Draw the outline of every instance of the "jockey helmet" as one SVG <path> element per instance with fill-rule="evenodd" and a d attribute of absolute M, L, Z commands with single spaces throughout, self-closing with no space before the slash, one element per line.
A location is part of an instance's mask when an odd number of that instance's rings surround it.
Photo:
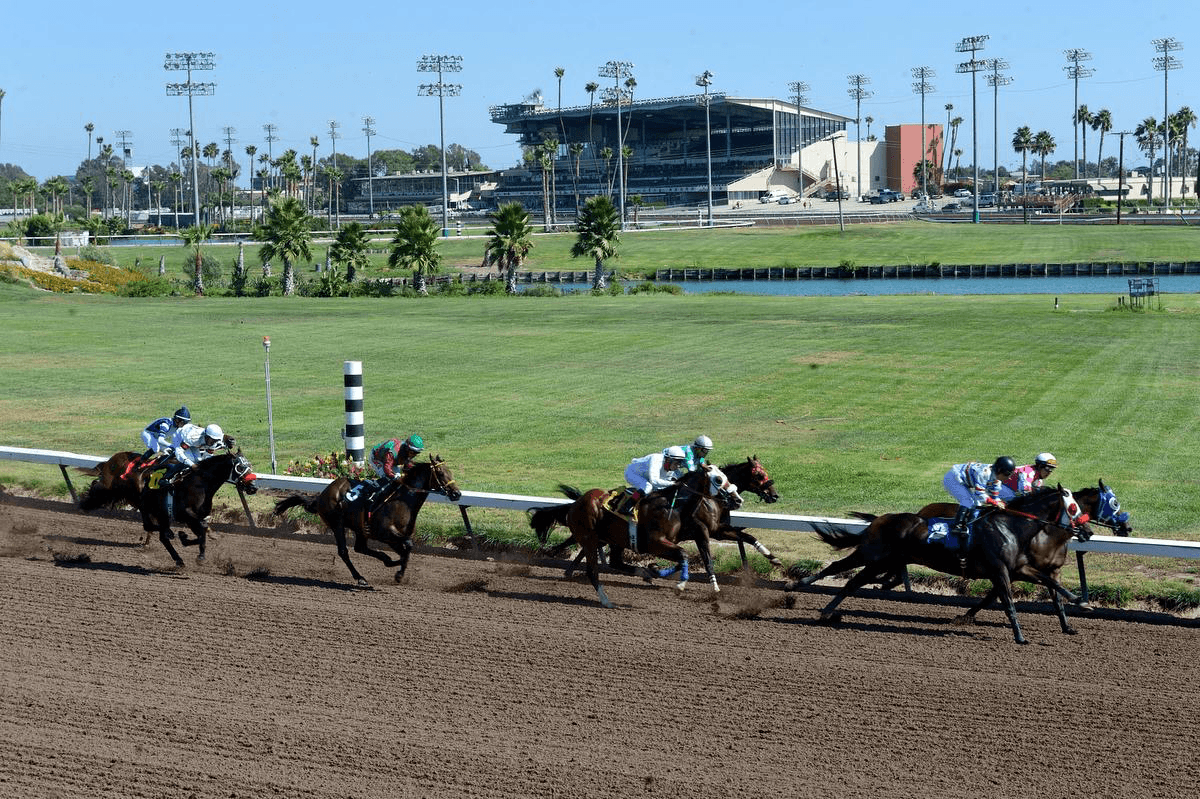
<path fill-rule="evenodd" d="M 190 412 L 186 406 L 182 406 L 174 413 L 173 422 L 176 427 L 181 427 L 183 424 L 190 423 L 191 419 Z"/>
<path fill-rule="evenodd" d="M 682 448 L 682 447 L 675 445 L 669 447 L 663 451 L 664 460 L 686 461 L 686 456 Z"/>
<path fill-rule="evenodd" d="M 419 453 L 423 451 L 424 447 L 424 443 L 423 439 L 420 435 L 414 434 L 406 439 L 404 443 L 409 449 L 415 453 Z"/>
<path fill-rule="evenodd" d="M 993 472 L 998 476 L 1006 477 L 1015 471 L 1015 462 L 1010 456 L 1001 456 L 995 460 L 992 466 Z"/>
<path fill-rule="evenodd" d="M 696 437 L 693 443 L 693 447 L 697 449 L 703 449 L 710 452 L 713 446 L 712 441 L 708 436 L 700 435 Z"/>
<path fill-rule="evenodd" d="M 1035 466 L 1041 466 L 1053 469 L 1057 467 L 1057 462 L 1054 456 L 1048 452 L 1043 452 L 1038 455 L 1035 461 Z"/>
<path fill-rule="evenodd" d="M 206 426 L 204 433 L 204 438 L 219 442 L 224 440 L 224 434 L 222 428 L 214 423 Z"/>

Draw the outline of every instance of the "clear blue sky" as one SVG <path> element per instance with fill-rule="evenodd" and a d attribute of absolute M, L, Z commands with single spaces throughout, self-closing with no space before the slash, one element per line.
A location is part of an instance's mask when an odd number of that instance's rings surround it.
<path fill-rule="evenodd" d="M 164 84 L 183 80 L 183 73 L 164 71 L 165 52 L 210 51 L 217 55 L 214 71 L 194 73 L 193 80 L 216 82 L 215 95 L 194 99 L 198 140 L 225 145 L 223 127 L 236 128 L 234 152 L 243 157 L 247 143 L 266 151 L 263 124 L 276 124 L 275 155 L 288 147 L 308 153 L 310 136 L 320 136 L 319 157 L 330 153 L 329 119 L 339 122 L 337 151 L 366 157 L 362 116 L 376 118 L 372 149 L 404 148 L 439 142 L 437 98 L 417 96 L 417 87 L 432 77 L 416 71 L 417 60 L 427 52 L 462 55 L 463 71 L 446 79 L 462 84 L 461 96 L 446 99 L 446 140 L 477 151 L 492 168 L 510 168 L 520 157 L 514 139 L 489 120 L 489 106 L 518 101 L 539 87 L 552 108 L 558 100 L 554 67 L 564 67 L 562 105 L 586 105 L 585 85 L 608 59 L 633 61 L 639 99 L 692 94 L 695 76 L 706 69 L 715 73 L 713 89 L 735 96 L 787 98 L 792 80 L 809 83 L 809 106 L 854 117 L 846 76 L 860 72 L 871 80 L 861 113 L 875 118 L 874 125 L 920 122 L 920 97 L 912 92 L 912 66 L 932 67 L 936 91 L 927 97 L 926 122 L 946 122 L 945 103 L 966 120 L 958 135 L 964 164 L 971 160 L 971 79 L 954 68 L 970 56 L 954 51 L 963 36 L 989 35 L 980 57 L 1008 60 L 1012 83 L 999 91 L 999 163 L 1020 166 L 1008 143 L 1019 125 L 1052 132 L 1059 146 L 1050 159 L 1073 159 L 1073 85 L 1065 73 L 1064 48 L 1088 49 L 1095 74 L 1079 83 L 1080 103 L 1111 110 L 1116 130 L 1132 130 L 1144 117 L 1164 115 L 1163 74 L 1154 69 L 1152 39 L 1174 37 L 1186 46 L 1175 54 L 1183 66 L 1170 72 L 1168 109 L 1200 105 L 1200 4 L 1099 1 L 985 3 L 801 2 L 564 2 L 359 3 L 169 3 L 134 0 L 113 4 L 67 0 L 53 4 L 19 3 L 4 9 L 6 39 L 0 50 L 0 161 L 19 165 L 40 180 L 73 171 L 87 155 L 86 122 L 95 123 L 95 134 L 114 144 L 119 130 L 131 130 L 135 165 L 172 162 L 171 128 L 188 128 L 187 97 L 167 97 Z M 993 94 L 980 77 L 977 98 L 980 164 L 993 161 Z M 1126 139 L 1127 166 L 1144 160 Z M 1095 161 L 1098 136 L 1088 134 L 1088 156 Z M 1116 155 L 1116 137 L 1105 140 L 1105 155 Z"/>

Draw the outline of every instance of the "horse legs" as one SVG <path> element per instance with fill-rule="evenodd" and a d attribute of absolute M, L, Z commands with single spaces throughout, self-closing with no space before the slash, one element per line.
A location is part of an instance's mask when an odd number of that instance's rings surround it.
<path fill-rule="evenodd" d="M 886 572 L 885 565 L 877 563 L 868 564 L 858 571 L 822 610 L 820 616 L 820 621 L 832 623 L 840 620 L 840 615 L 833 612 L 840 603 L 859 588 L 877 579 L 882 574 Z M 849 557 L 843 560 L 849 560 Z"/>
<path fill-rule="evenodd" d="M 179 537 L 181 545 L 187 547 L 199 545 L 199 552 L 197 558 L 198 563 L 206 561 L 206 544 L 208 528 L 204 521 L 198 523 L 188 522 L 189 526 L 195 534 L 195 538 L 189 538 L 184 531 L 180 532 Z"/>
<path fill-rule="evenodd" d="M 746 549 L 747 544 L 762 554 L 775 568 L 783 568 L 783 563 L 770 550 L 757 539 L 742 528 L 723 526 L 718 532 L 733 535 L 738 544 L 743 567 L 744 569 L 748 564 Z M 723 537 L 714 533 L 713 538 Z"/>
<path fill-rule="evenodd" d="M 332 527 L 338 554 L 345 564 L 358 585 L 366 588 L 369 584 L 361 574 L 356 569 L 350 559 L 347 545 L 346 534 L 346 530 L 344 524 L 340 522 Z M 357 548 L 357 535 L 356 533 L 356 550 Z"/>
<path fill-rule="evenodd" d="M 164 526 L 159 528 L 159 539 L 172 558 L 176 566 L 180 567 L 184 566 L 184 562 L 179 554 L 176 550 L 171 541 L 172 532 L 169 526 Z"/>
<path fill-rule="evenodd" d="M 783 591 L 793 591 L 800 587 L 810 585 L 826 577 L 844 572 L 857 567 L 865 565 L 865 556 L 857 549 L 846 557 L 832 563 L 817 573 L 803 578 L 786 582 L 783 587 Z"/>
<path fill-rule="evenodd" d="M 1012 594 L 1010 577 L 1006 568 L 1000 568 L 996 578 L 993 578 L 993 591 L 998 591 L 1003 603 L 1012 628 L 1015 642 L 1023 645 L 1028 643 L 1023 634 L 1020 627 Z"/>
<path fill-rule="evenodd" d="M 697 538 L 696 543 L 700 556 L 708 574 L 708 577 L 713 593 L 719 593 L 720 589 L 712 558 L 710 543 L 707 536 L 702 535 Z"/>
<path fill-rule="evenodd" d="M 615 606 L 608 597 L 599 579 L 598 561 L 600 543 L 595 540 L 581 540 L 580 544 L 587 563 L 587 573 L 589 580 L 597 594 L 598 599 L 602 607 L 611 609 Z"/>

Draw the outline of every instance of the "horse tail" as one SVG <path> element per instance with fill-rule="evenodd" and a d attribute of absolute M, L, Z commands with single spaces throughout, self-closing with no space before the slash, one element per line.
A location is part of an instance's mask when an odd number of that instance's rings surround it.
<path fill-rule="evenodd" d="M 868 513 L 863 512 L 851 511 L 849 515 L 869 523 L 874 521 L 878 516 Z"/>
<path fill-rule="evenodd" d="M 824 542 L 836 549 L 844 549 L 857 546 L 863 542 L 863 537 L 860 533 L 852 532 L 843 528 L 833 525 L 814 524 L 814 530 Z"/>
<path fill-rule="evenodd" d="M 316 501 L 307 499 L 304 495 L 294 494 L 277 502 L 272 513 L 278 515 L 294 507 L 301 506 L 310 513 L 316 513 Z"/>
<path fill-rule="evenodd" d="M 549 534 L 556 524 L 567 526 L 567 515 L 572 505 L 565 504 L 546 507 L 529 509 L 529 525 L 535 532 L 542 546 L 547 543 Z"/>
<path fill-rule="evenodd" d="M 583 492 L 578 488 L 564 484 L 559 484 L 558 488 L 560 492 L 570 499 L 573 500 L 577 500 L 583 496 Z"/>
<path fill-rule="evenodd" d="M 98 465 L 93 467 L 75 467 L 74 471 L 88 476 L 97 477 L 100 475 L 100 467 Z"/>
<path fill-rule="evenodd" d="M 78 506 L 81 511 L 88 512 L 105 507 L 115 507 L 123 499 L 119 493 L 102 485 L 99 480 L 95 480 L 80 496 Z"/>

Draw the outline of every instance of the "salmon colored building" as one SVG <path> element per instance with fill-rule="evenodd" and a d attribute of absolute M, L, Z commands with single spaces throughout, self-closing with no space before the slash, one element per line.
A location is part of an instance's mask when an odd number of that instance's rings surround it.
<path fill-rule="evenodd" d="M 922 126 L 918 123 L 885 126 L 885 151 L 887 187 L 907 195 L 920 184 L 919 176 L 914 176 L 914 171 L 921 160 L 922 148 Z M 925 158 L 933 164 L 927 178 L 927 185 L 936 187 L 941 182 L 937 167 L 941 164 L 943 151 L 942 124 L 927 123 L 924 136 Z"/>

